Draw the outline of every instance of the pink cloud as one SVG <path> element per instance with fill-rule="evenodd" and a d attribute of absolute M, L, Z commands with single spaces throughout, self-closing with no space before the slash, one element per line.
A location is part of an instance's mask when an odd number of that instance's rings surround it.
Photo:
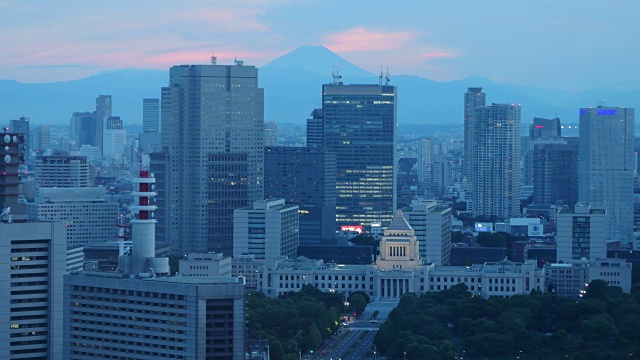
<path fill-rule="evenodd" d="M 456 57 L 456 54 L 449 52 L 433 51 L 435 52 L 430 52 L 419 54 L 420 58 L 426 61 L 427 61 L 440 58 L 452 58 Z"/>
<path fill-rule="evenodd" d="M 325 46 L 335 52 L 356 52 L 382 50 L 389 50 L 396 49 L 417 38 L 418 34 L 411 32 L 380 32 L 370 31 L 363 28 L 352 28 L 339 33 L 335 33 L 327 34 L 322 37 Z"/>
<path fill-rule="evenodd" d="M 228 32 L 252 32 L 257 31 L 261 32 L 269 30 L 269 27 L 257 20 L 256 17 L 261 11 L 254 9 L 225 9 L 218 8 L 214 9 L 197 9 L 199 10 L 179 14 L 178 18 L 184 20 L 201 22 Z"/>

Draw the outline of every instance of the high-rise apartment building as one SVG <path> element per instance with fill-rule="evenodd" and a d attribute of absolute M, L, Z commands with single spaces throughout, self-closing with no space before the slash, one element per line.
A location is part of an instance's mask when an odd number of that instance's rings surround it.
<path fill-rule="evenodd" d="M 265 147 L 265 168 L 264 172 L 265 194 L 265 199 L 284 199 L 287 204 L 297 205 L 300 209 L 299 224 L 299 236 L 301 245 L 320 244 L 335 237 L 336 229 L 336 154 L 321 148 L 305 147 Z"/>
<path fill-rule="evenodd" d="M 156 98 L 144 98 L 143 101 L 143 133 L 160 133 L 160 99 Z"/>
<path fill-rule="evenodd" d="M 500 219 L 520 216 L 520 178 L 521 164 L 520 143 L 521 109 L 520 105 L 508 104 L 494 104 L 490 106 L 475 107 L 472 120 L 474 125 L 472 133 L 473 150 L 471 167 L 473 175 L 472 192 L 472 211 L 474 216 L 484 215 L 489 216 L 495 216 Z"/>
<path fill-rule="evenodd" d="M 75 142 L 75 148 L 79 149 L 83 145 L 96 146 L 96 116 L 94 112 L 74 112 L 70 121 L 70 134 L 71 140 Z"/>
<path fill-rule="evenodd" d="M 558 203 L 564 204 L 572 207 L 578 200 L 578 138 L 567 137 L 563 140 L 556 140 L 552 142 L 542 142 L 535 144 L 532 154 L 533 195 L 533 203 L 537 205 L 544 205 L 549 206 Z"/>
<path fill-rule="evenodd" d="M 247 206 L 263 198 L 264 118 L 264 92 L 258 85 L 258 70 L 253 66 L 244 66 L 240 60 L 234 65 L 185 65 L 175 66 L 170 69 L 170 85 L 162 89 L 161 111 L 162 145 L 169 155 L 171 188 L 168 192 L 169 219 L 158 218 L 159 222 L 165 220 L 170 227 L 170 239 L 180 254 L 208 251 L 223 252 L 226 256 L 233 254 L 233 210 Z"/>
<path fill-rule="evenodd" d="M 419 181 L 424 182 L 430 183 L 432 180 L 432 168 L 434 160 L 434 143 L 432 139 L 422 139 L 419 141 L 418 152 L 418 175 Z"/>
<path fill-rule="evenodd" d="M 599 107 L 593 108 L 581 108 L 579 128 L 580 135 L 579 156 L 579 201 L 591 203 L 595 207 L 607 209 L 611 239 L 620 240 L 631 245 L 633 241 L 633 197 L 634 145 L 634 109 L 614 107 Z"/>
<path fill-rule="evenodd" d="M 86 187 L 90 186 L 89 165 L 88 160 L 86 156 L 73 156 L 66 153 L 57 153 L 49 156 L 37 156 L 35 162 L 35 178 L 40 187 L 60 187 L 64 188 L 71 187 Z"/>
<path fill-rule="evenodd" d="M 112 99 L 111 95 L 101 95 L 96 98 L 95 123 L 95 138 L 94 145 L 103 148 L 103 139 L 104 131 L 106 127 L 107 120 L 112 116 Z"/>
<path fill-rule="evenodd" d="M 234 247 L 233 258 L 238 258 L 242 255 L 252 255 L 257 259 L 263 259 L 272 260 L 281 256 L 292 258 L 296 258 L 299 243 L 298 230 L 298 206 L 286 204 L 284 199 L 273 199 L 255 202 L 251 207 L 248 207 L 234 210 Z"/>
<path fill-rule="evenodd" d="M 448 265 L 450 261 L 451 245 L 451 207 L 439 205 L 434 201 L 419 201 L 411 204 L 411 211 L 407 211 L 403 212 L 404 217 L 414 230 L 416 238 L 419 248 L 420 258 L 436 265 Z"/>
<path fill-rule="evenodd" d="M 464 138 L 463 161 L 463 175 L 467 184 L 472 184 L 473 180 L 473 153 L 476 146 L 474 142 L 474 109 L 478 107 L 482 107 L 486 105 L 486 94 L 482 92 L 482 87 L 470 87 L 464 95 Z"/>
<path fill-rule="evenodd" d="M 396 207 L 396 179 L 397 105 L 396 101 L 397 93 L 396 87 L 387 85 L 344 85 L 340 83 L 323 85 L 323 147 L 336 153 L 337 164 L 336 179 L 337 194 L 336 219 L 337 225 L 368 225 L 378 222 L 384 225 L 391 223 Z"/>
<path fill-rule="evenodd" d="M 609 228 L 607 222 L 607 215 L 608 211 L 604 209 L 592 208 L 590 203 L 576 203 L 574 209 L 563 209 L 557 216 L 557 261 L 568 262 L 585 258 L 593 260 L 607 257 L 607 243 Z"/>

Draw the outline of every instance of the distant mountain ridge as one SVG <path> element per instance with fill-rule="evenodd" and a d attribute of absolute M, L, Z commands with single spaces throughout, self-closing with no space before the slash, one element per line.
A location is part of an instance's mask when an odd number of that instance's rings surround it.
<path fill-rule="evenodd" d="M 469 86 L 482 86 L 487 94 L 487 103 L 522 103 L 523 125 L 531 123 L 533 117 L 560 117 L 563 123 L 578 123 L 578 107 L 595 106 L 598 100 L 606 99 L 609 106 L 640 107 L 640 88 L 625 84 L 623 89 L 597 88 L 575 93 L 556 89 L 497 83 L 481 76 L 472 76 L 461 80 L 438 82 L 417 76 L 397 75 L 391 77 L 391 84 L 398 87 L 398 124 L 458 124 L 462 127 L 463 95 Z M 79 80 L 39 84 L 23 83 L 12 80 L 0 80 L 0 124 L 8 124 L 8 120 L 24 115 L 31 116 L 33 127 L 41 124 L 68 125 L 72 112 L 94 110 L 96 96 L 110 93 L 113 97 L 113 114 L 122 117 L 126 124 L 139 124 L 142 120 L 142 98 L 160 97 L 160 88 L 168 84 L 168 70 L 120 70 L 102 73 Z M 303 46 L 270 62 L 259 69 L 259 85 L 265 89 L 265 120 L 283 123 L 304 123 L 313 109 L 321 106 L 321 85 L 332 82 L 332 71 L 337 64 L 343 83 L 378 83 L 378 76 L 353 64 L 323 46 Z"/>

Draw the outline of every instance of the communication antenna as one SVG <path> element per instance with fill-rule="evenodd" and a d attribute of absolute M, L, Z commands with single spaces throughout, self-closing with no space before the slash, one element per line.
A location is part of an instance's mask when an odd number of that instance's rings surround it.
<path fill-rule="evenodd" d="M 387 65 L 387 70 L 385 76 L 385 85 L 388 85 L 390 81 L 390 75 L 388 66 Z"/>
<path fill-rule="evenodd" d="M 333 76 L 333 85 L 340 85 L 341 83 L 342 76 L 339 73 L 339 66 L 338 64 L 334 64 L 333 67 L 332 78 Z"/>
<path fill-rule="evenodd" d="M 383 83 L 384 74 L 383 71 L 383 67 L 381 64 L 380 68 L 379 81 L 379 85 L 382 85 Z"/>
<path fill-rule="evenodd" d="M 212 65 L 216 65 L 217 63 L 217 56 L 216 58 L 215 53 L 212 53 L 211 59 L 211 63 Z"/>

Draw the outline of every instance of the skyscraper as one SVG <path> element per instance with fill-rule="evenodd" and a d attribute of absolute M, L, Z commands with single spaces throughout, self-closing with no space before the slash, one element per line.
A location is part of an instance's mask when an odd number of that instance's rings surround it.
<path fill-rule="evenodd" d="M 471 184 L 473 180 L 472 178 L 473 174 L 473 165 L 472 163 L 474 147 L 475 147 L 473 134 L 474 128 L 474 124 L 473 117 L 475 108 L 485 106 L 486 100 L 486 95 L 482 91 L 482 87 L 470 87 L 464 96 L 464 141 L 463 164 L 463 176 L 467 179 L 467 184 Z"/>
<path fill-rule="evenodd" d="M 160 133 L 160 99 L 154 98 L 144 98 L 143 101 L 143 133 Z"/>
<path fill-rule="evenodd" d="M 396 207 L 396 156 L 397 120 L 396 87 L 387 85 L 344 85 L 340 83 L 323 85 L 323 147 L 336 153 L 337 159 L 336 184 L 338 192 L 336 214 L 337 225 L 369 225 L 373 222 L 389 224 L 393 218 Z"/>
<path fill-rule="evenodd" d="M 101 95 L 96 98 L 95 123 L 95 138 L 94 145 L 103 148 L 103 135 L 107 120 L 112 114 L 112 100 L 111 95 Z"/>
<path fill-rule="evenodd" d="M 107 119 L 103 133 L 103 145 L 102 152 L 104 157 L 109 158 L 114 158 L 118 159 L 124 155 L 126 140 L 126 130 L 123 129 L 123 122 L 121 118 L 117 116 L 111 116 Z"/>
<path fill-rule="evenodd" d="M 430 183 L 432 180 L 432 167 L 434 159 L 434 143 L 432 139 L 422 139 L 419 143 L 418 166 L 418 176 L 420 181 Z"/>
<path fill-rule="evenodd" d="M 569 137 L 564 140 L 557 140 L 553 142 L 541 143 L 535 144 L 532 154 L 533 184 L 534 189 L 533 198 L 534 204 L 548 206 L 560 202 L 567 205 L 572 206 L 578 201 L 578 138 L 573 137 Z"/>
<path fill-rule="evenodd" d="M 490 106 L 478 107 L 474 108 L 472 139 L 473 147 L 471 167 L 473 176 L 472 191 L 473 200 L 472 207 L 473 215 L 495 216 L 500 219 L 520 216 L 520 175 L 521 167 L 520 143 L 521 109 L 520 105 L 508 104 L 494 104 Z"/>
<path fill-rule="evenodd" d="M 95 113 L 91 112 L 74 112 L 70 120 L 70 127 L 71 129 L 70 134 L 71 140 L 75 141 L 75 148 L 79 149 L 83 145 L 87 145 L 96 146 L 96 120 Z"/>
<path fill-rule="evenodd" d="M 318 245 L 335 237 L 336 228 L 336 154 L 323 148 L 303 147 L 265 147 L 265 168 L 264 172 L 265 186 L 265 199 L 272 199 L 283 198 L 287 203 L 299 206 L 300 212 L 299 220 L 300 244 L 305 245 L 313 244 Z"/>
<path fill-rule="evenodd" d="M 162 88 L 161 112 L 162 146 L 169 154 L 171 190 L 167 192 L 170 211 L 169 219 L 158 218 L 158 222 L 166 220 L 170 227 L 170 238 L 180 255 L 192 252 L 215 251 L 231 256 L 233 245 L 233 211 L 263 198 L 264 120 L 264 90 L 258 87 L 258 70 L 253 66 L 244 66 L 239 60 L 235 65 L 185 65 L 175 66 L 170 69 L 170 86 Z"/>
<path fill-rule="evenodd" d="M 572 260 L 606 258 L 607 248 L 608 228 L 606 217 L 608 211 L 605 209 L 592 208 L 590 203 L 576 203 L 574 209 L 563 209 L 557 216 L 557 261 L 572 262 Z"/>
<path fill-rule="evenodd" d="M 614 107 L 599 107 L 595 108 L 581 108 L 579 128 L 580 135 L 579 156 L 579 202 L 589 202 L 595 207 L 603 208 L 607 210 L 611 239 L 618 240 L 631 244 L 633 240 L 633 197 L 634 145 L 634 109 Z"/>

